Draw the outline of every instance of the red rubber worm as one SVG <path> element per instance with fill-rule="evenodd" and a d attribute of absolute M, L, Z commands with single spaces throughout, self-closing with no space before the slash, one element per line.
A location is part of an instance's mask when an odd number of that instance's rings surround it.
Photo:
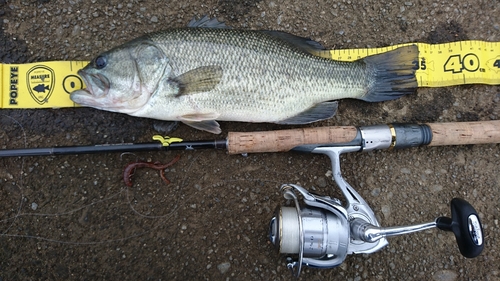
<path fill-rule="evenodd" d="M 154 169 L 160 171 L 160 175 L 162 179 L 166 184 L 170 184 L 170 182 L 166 177 L 164 173 L 164 169 L 165 169 L 170 166 L 171 166 L 175 163 L 180 159 L 180 155 L 177 155 L 173 160 L 168 163 L 164 164 L 162 164 L 159 162 L 151 162 L 139 161 L 131 163 L 130 163 L 126 166 L 124 170 L 123 177 L 124 181 L 127 186 L 132 186 L 132 175 L 136 168 L 143 168 L 145 167 Z"/>

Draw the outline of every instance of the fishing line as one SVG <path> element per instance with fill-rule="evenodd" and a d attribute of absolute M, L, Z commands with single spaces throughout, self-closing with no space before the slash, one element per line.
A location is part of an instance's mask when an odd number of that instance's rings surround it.
<path fill-rule="evenodd" d="M 61 244 L 81 246 L 96 245 L 100 245 L 121 242 L 136 238 L 150 233 L 165 224 L 183 205 L 176 204 L 168 214 L 157 216 L 150 216 L 144 215 L 137 211 L 130 205 L 132 211 L 141 218 L 155 219 L 159 218 L 164 220 L 159 220 L 157 225 L 145 231 L 120 238 L 97 241 L 68 241 L 50 238 L 42 236 L 17 234 L 2 233 L 0 236 L 16 238 L 25 238 L 32 239 L 54 243 Z M 50 216 L 57 217 L 61 215 L 69 215 L 80 210 L 88 207 L 111 199 L 120 194 L 124 191 L 128 192 L 128 186 L 112 196 L 76 209 L 74 210 L 63 213 L 47 214 L 21 214 L 21 216 Z M 272 183 L 277 186 L 281 183 L 280 182 L 271 180 L 263 180 L 259 178 L 248 178 L 250 179 L 226 180 L 221 183 L 226 184 L 232 182 L 244 181 L 246 182 L 251 181 Z M 196 196 L 192 195 L 184 199 L 186 202 Z"/>
<path fill-rule="evenodd" d="M 58 217 L 68 215 L 70 215 L 84 209 L 112 199 L 119 195 L 120 194 L 126 189 L 124 188 L 118 192 L 108 197 L 102 199 L 98 201 L 90 203 L 74 209 L 68 211 L 57 213 L 21 213 L 15 216 L 1 220 L 0 221 L 1 222 L 8 221 L 16 218 L 17 217 L 28 216 L 53 217 Z"/>
<path fill-rule="evenodd" d="M 85 246 L 92 245 L 101 245 L 121 242 L 139 237 L 152 232 L 169 222 L 170 218 L 179 212 L 180 208 L 187 207 L 193 199 L 199 196 L 199 192 L 185 198 L 180 196 L 172 195 L 172 192 L 181 192 L 192 184 L 193 179 L 190 172 L 195 166 L 201 164 L 196 161 L 200 156 L 197 155 L 190 159 L 185 169 L 182 169 L 184 174 L 179 181 L 180 183 L 175 190 L 171 186 L 167 186 L 160 183 L 160 188 L 169 188 L 168 205 L 169 203 L 171 211 L 163 215 L 150 215 L 137 209 L 133 201 L 131 191 L 127 186 L 109 196 L 87 204 L 61 212 L 51 213 L 23 213 L 20 207 L 16 216 L 0 220 L 4 222 L 13 220 L 8 229 L 3 232 L 0 236 L 16 238 L 25 238 L 60 244 Z M 37 234 L 50 232 L 50 230 L 46 230 L 35 229 L 36 235 L 10 233 L 15 222 L 21 217 L 44 217 L 51 220 L 56 220 L 73 215 L 86 209 L 105 204 L 104 209 L 108 212 L 112 212 L 112 206 L 119 208 L 119 205 L 113 204 L 112 199 L 118 199 L 117 204 L 120 200 L 121 194 L 125 197 L 122 203 L 139 218 L 146 219 L 152 219 L 153 226 L 149 223 L 138 226 L 144 230 L 137 233 L 133 233 L 124 237 L 94 241 L 64 240 Z M 226 185 L 236 182 L 251 182 L 268 183 L 277 186 L 281 183 L 277 181 L 250 177 L 244 177 L 237 174 L 241 171 L 237 169 L 230 177 L 236 176 L 241 178 L 213 182 L 199 191 L 211 193 L 209 189 Z M 99 231 L 91 236 L 84 234 L 88 239 L 94 237 L 99 237 Z M 72 232 L 61 232 L 64 236 L 72 236 Z M 112 224 L 110 227 L 119 229 L 117 224 Z M 101 212 L 102 208 L 94 209 L 94 212 Z M 133 222 L 134 218 L 129 218 L 126 222 Z M 148 204 L 152 203 L 147 200 L 142 203 Z M 22 224 L 32 224 L 28 221 Z M 53 208 L 58 209 L 57 204 Z M 85 231 L 80 225 L 81 231 Z M 98 229 L 99 225 L 94 225 Z"/>
<path fill-rule="evenodd" d="M 19 184 L 16 184 L 16 186 L 19 190 L 21 194 L 21 196 L 17 211 L 17 213 L 14 217 L 13 221 L 12 222 L 8 227 L 8 228 L 3 231 L 3 234 L 7 233 L 12 227 L 21 213 L 21 211 L 25 197 L 23 191 L 23 182 L 24 168 L 25 158 L 21 158 L 21 172 L 19 178 Z M 9 118 L 9 119 L 20 127 L 22 133 L 25 149 L 27 146 L 27 138 L 26 133 L 23 126 L 14 118 L 4 114 L 0 114 L 4 117 Z"/>

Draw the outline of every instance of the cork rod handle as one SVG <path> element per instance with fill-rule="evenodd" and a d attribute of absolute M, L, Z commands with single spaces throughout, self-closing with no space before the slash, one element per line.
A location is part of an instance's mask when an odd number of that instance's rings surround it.
<path fill-rule="evenodd" d="M 479 144 L 500 143 L 500 120 L 495 120 L 491 121 L 463 122 L 441 123 L 430 123 L 426 124 L 432 129 L 432 139 L 428 146 L 458 145 Z"/>
<path fill-rule="evenodd" d="M 339 144 L 348 143 L 354 140 L 359 130 L 353 126 L 332 126 L 330 127 L 321 127 L 271 131 L 251 132 L 230 132 L 228 136 L 228 148 L 229 154 L 251 153 L 274 152 L 283 152 L 288 151 L 299 145 L 318 144 Z M 458 145 L 500 143 L 500 120 L 492 121 L 462 122 L 438 123 L 427 123 L 432 132 L 432 138 L 428 146 Z"/>
<path fill-rule="evenodd" d="M 345 143 L 353 141 L 357 134 L 357 128 L 353 126 L 332 126 L 326 127 L 305 128 L 273 131 L 249 132 L 230 132 L 228 135 L 228 150 L 229 154 L 251 153 L 274 152 L 283 152 L 288 151 L 297 146 L 311 144 L 320 144 Z"/>

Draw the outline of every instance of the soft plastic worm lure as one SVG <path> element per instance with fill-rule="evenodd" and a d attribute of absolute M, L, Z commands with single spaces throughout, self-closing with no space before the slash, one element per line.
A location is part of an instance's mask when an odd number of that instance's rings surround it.
<path fill-rule="evenodd" d="M 136 168 L 141 168 L 145 167 L 155 169 L 160 171 L 160 175 L 162 179 L 166 184 L 170 184 L 170 182 L 166 177 L 164 173 L 164 170 L 168 167 L 172 166 L 175 163 L 180 159 L 180 155 L 177 155 L 173 160 L 168 163 L 164 164 L 163 164 L 159 162 L 151 162 L 139 161 L 131 163 L 130 163 L 125 167 L 123 177 L 124 181 L 127 186 L 132 186 L 132 175 Z"/>

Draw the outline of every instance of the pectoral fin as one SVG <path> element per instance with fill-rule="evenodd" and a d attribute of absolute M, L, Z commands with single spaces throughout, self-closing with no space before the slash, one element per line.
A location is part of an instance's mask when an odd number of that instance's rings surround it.
<path fill-rule="evenodd" d="M 338 106 L 338 101 L 328 101 L 330 102 L 325 102 L 318 104 L 303 112 L 297 115 L 281 121 L 275 122 L 278 124 L 286 124 L 290 125 L 295 124 L 306 124 L 322 120 L 328 119 L 332 117 L 336 114 Z"/>
<path fill-rule="evenodd" d="M 169 80 L 169 83 L 175 84 L 178 88 L 178 92 L 174 97 L 179 97 L 183 95 L 196 93 L 205 92 L 212 90 L 219 84 L 222 78 L 223 72 L 222 67 L 218 66 L 204 66 L 189 71 Z"/>
<path fill-rule="evenodd" d="M 220 125 L 214 120 L 220 115 L 217 113 L 208 113 L 204 114 L 191 114 L 180 116 L 179 120 L 188 125 L 194 128 L 205 131 L 215 134 L 220 134 L 221 132 Z"/>

